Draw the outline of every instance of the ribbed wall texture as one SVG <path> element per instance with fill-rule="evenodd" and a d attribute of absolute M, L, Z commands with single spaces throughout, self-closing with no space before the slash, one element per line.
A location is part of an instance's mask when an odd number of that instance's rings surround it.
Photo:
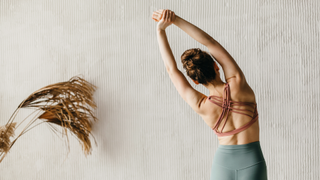
<path fill-rule="evenodd" d="M 1 79 L 0 106 L 0 124 L 5 124 L 19 103 L 31 93 L 47 85 L 68 80 L 73 76 L 82 74 L 84 78 L 98 87 L 94 96 L 98 106 L 96 115 L 100 120 L 93 126 L 93 132 L 99 146 L 93 146 L 92 156 L 85 157 L 77 140 L 70 135 L 70 152 L 67 157 L 67 145 L 45 125 L 38 126 L 20 138 L 0 165 L 0 180 L 7 180 L 169 180 L 209 180 L 212 161 L 219 142 L 216 135 L 180 96 L 168 76 L 160 54 L 156 36 L 156 22 L 151 19 L 152 12 L 158 9 L 171 9 L 178 15 L 201 28 L 223 45 L 234 58 L 244 73 L 249 84 L 255 92 L 258 105 L 260 130 L 260 141 L 268 169 L 268 179 L 273 180 L 320 180 L 319 115 L 320 102 L 319 89 L 319 68 L 320 0 L 293 0 L 289 1 L 265 0 L 226 0 L 212 1 L 184 0 L 178 1 L 120 0 L 116 1 L 98 0 L 94 1 L 84 0 L 28 0 L 20 1 L 0 0 L 0 75 Z M 167 35 L 179 69 L 186 75 L 179 58 L 185 49 L 197 47 L 208 50 L 178 28 L 173 25 L 167 28 Z M 188 76 L 189 84 L 206 95 L 210 92 L 201 85 L 195 85 Z M 31 111 L 23 110 L 17 118 L 21 119 Z"/>

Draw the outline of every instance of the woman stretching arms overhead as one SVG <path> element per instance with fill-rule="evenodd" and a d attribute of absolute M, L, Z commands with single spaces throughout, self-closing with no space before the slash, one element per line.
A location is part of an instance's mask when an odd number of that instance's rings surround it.
<path fill-rule="evenodd" d="M 214 39 L 209 35 L 197 27 L 176 15 L 173 11 L 163 9 L 153 12 L 152 18 L 158 22 L 157 27 L 157 37 L 161 55 L 170 78 L 180 95 L 217 135 L 219 140 L 219 145 L 214 157 L 211 170 L 210 180 L 267 180 L 267 166 L 260 146 L 259 135 L 259 129 L 257 105 L 255 100 L 255 96 L 253 91 L 247 83 L 244 75 L 240 68 L 230 54 Z M 208 48 L 209 53 L 197 48 L 186 50 L 181 57 L 183 68 L 187 71 L 187 75 L 192 79 L 195 84 L 203 84 L 211 93 L 207 96 L 196 90 L 191 86 L 183 74 L 177 67 L 175 60 L 168 42 L 165 30 L 172 23 L 181 29 L 194 39 Z M 223 82 L 220 77 L 220 70 L 217 63 L 221 65 L 227 82 Z M 214 56 L 214 60 L 210 55 Z"/>

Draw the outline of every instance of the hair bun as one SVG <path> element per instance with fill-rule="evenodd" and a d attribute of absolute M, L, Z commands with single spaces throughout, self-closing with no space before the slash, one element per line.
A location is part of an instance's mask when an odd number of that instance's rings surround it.
<path fill-rule="evenodd" d="M 188 76 L 194 80 L 198 81 L 199 83 L 206 84 L 214 79 L 215 79 L 216 74 L 214 68 L 214 62 L 211 56 L 206 52 L 198 48 L 192 48 L 194 49 L 189 49 L 184 52 L 181 56 L 181 60 L 183 65 L 183 68 L 186 69 Z"/>
<path fill-rule="evenodd" d="M 199 59 L 197 58 L 194 59 L 195 56 L 199 56 L 200 55 L 202 51 L 198 48 L 194 48 L 196 49 L 193 49 L 189 51 L 188 50 L 183 53 L 182 56 L 186 56 L 183 58 L 187 60 L 191 60 L 193 61 Z"/>

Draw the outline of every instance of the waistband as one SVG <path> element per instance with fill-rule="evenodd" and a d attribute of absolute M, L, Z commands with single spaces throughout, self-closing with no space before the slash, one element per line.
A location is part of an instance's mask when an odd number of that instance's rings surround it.
<path fill-rule="evenodd" d="M 256 164 L 260 162 L 265 161 L 262 150 L 260 146 L 260 141 L 250 143 L 246 144 L 234 145 L 219 145 L 214 157 L 213 163 L 231 169 L 241 169 Z"/>
<path fill-rule="evenodd" d="M 259 147 L 260 145 L 260 141 L 255 141 L 257 142 L 252 142 L 247 144 L 235 145 L 221 145 L 221 143 L 218 147 L 218 148 L 223 149 L 248 149 L 256 147 Z"/>

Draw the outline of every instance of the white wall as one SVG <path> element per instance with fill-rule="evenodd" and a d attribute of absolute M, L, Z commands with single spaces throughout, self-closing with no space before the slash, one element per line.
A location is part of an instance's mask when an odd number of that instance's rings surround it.
<path fill-rule="evenodd" d="M 2 78 L 0 91 L 0 124 L 5 124 L 15 109 L 23 99 L 36 90 L 50 84 L 68 80 L 73 76 L 82 74 L 84 78 L 99 87 L 94 96 L 98 106 L 96 114 L 100 121 L 93 126 L 93 133 L 97 140 L 98 146 L 93 146 L 92 155 L 85 158 L 77 141 L 71 136 L 70 152 L 67 158 L 67 145 L 45 125 L 39 126 L 21 137 L 0 165 L 0 180 L 7 180 L 90 180 L 165 180 L 209 180 L 212 160 L 219 143 L 216 135 L 179 95 L 169 78 L 159 52 L 156 36 L 156 23 L 151 19 L 152 11 L 162 8 L 172 9 L 176 14 L 198 26 L 211 35 L 225 47 L 243 70 L 249 84 L 255 92 L 258 104 L 260 131 L 260 142 L 268 168 L 268 176 L 269 180 L 302 179 L 315 180 L 319 179 L 319 142 L 319 78 L 320 73 L 319 48 L 320 16 L 319 11 L 320 2 L 316 0 L 292 1 L 261 0 L 177 1 L 166 0 L 160 1 L 134 0 L 105 1 L 73 0 L 66 1 L 60 0 L 29 0 L 19 1 L 1 0 L 0 5 L 0 77 Z M 185 49 L 197 47 L 207 49 L 174 25 L 167 28 L 167 34 L 179 68 L 186 74 L 181 65 L 180 57 Z M 188 77 L 189 82 L 198 90 L 208 95 L 209 91 L 200 85 L 196 86 Z M 25 114 L 32 111 L 21 111 L 20 121 Z"/>

